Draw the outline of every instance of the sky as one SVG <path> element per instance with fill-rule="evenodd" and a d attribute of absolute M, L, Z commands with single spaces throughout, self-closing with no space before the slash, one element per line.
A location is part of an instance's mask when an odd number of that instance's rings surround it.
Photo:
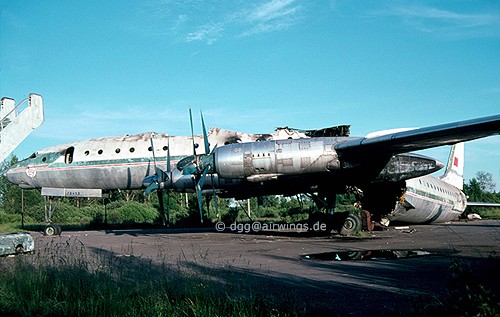
<path fill-rule="evenodd" d="M 154 131 L 174 135 L 190 135 L 188 108 L 193 108 L 195 132 L 202 133 L 198 113 L 201 109 L 207 126 L 253 133 L 267 133 L 280 126 L 309 129 L 351 124 L 351 136 L 363 136 L 371 132 L 393 128 L 430 126 L 500 113 L 500 4 L 496 1 L 440 1 L 282 0 L 230 1 L 178 0 L 108 1 L 82 0 L 60 1 L 0 0 L 0 97 L 12 97 L 18 102 L 32 93 L 43 95 L 46 121 L 28 137 L 13 153 L 22 159 L 37 150 L 58 144 L 98 137 Z M 491 173 L 500 191 L 500 135 L 466 143 L 465 179 L 471 179 L 479 170 Z M 443 161 L 447 161 L 449 146 L 422 152 Z"/>

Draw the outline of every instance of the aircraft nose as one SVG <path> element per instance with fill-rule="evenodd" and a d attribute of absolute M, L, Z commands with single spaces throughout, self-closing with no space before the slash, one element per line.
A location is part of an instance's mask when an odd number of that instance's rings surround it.
<path fill-rule="evenodd" d="M 10 168 L 4 173 L 4 177 L 11 183 L 20 187 L 24 189 L 34 188 L 33 184 L 31 182 L 25 171 L 22 171 L 14 166 Z"/>
<path fill-rule="evenodd" d="M 13 184 L 18 185 L 15 181 L 14 179 L 15 177 L 13 175 L 14 173 L 12 168 L 8 168 L 3 174 L 3 175 L 9 182 Z"/>

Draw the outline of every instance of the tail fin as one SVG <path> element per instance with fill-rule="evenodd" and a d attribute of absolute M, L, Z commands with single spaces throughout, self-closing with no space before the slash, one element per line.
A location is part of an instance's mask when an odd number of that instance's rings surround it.
<path fill-rule="evenodd" d="M 463 187 L 464 179 L 463 181 L 464 161 L 464 143 L 462 142 L 454 145 L 451 148 L 450 154 L 444 175 L 440 179 L 445 182 L 454 186 L 463 191 Z"/>

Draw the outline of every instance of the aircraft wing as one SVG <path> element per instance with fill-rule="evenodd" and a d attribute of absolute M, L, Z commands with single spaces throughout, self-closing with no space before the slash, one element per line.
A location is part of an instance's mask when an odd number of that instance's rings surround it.
<path fill-rule="evenodd" d="M 440 125 L 409 130 L 401 132 L 391 133 L 379 136 L 353 139 L 337 144 L 335 148 L 339 154 L 348 156 L 361 154 L 366 157 L 372 154 L 391 155 L 446 145 L 450 145 L 465 141 L 468 141 L 496 134 L 500 134 L 500 114 L 491 116 Z"/>

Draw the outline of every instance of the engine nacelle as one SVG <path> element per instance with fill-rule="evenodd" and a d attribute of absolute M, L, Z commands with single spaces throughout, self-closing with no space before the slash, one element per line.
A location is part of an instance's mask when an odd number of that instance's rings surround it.
<path fill-rule="evenodd" d="M 379 174 L 375 180 L 375 182 L 397 182 L 430 174 L 442 168 L 444 164 L 432 158 L 421 155 L 410 153 L 394 155 L 384 168 Z"/>
<path fill-rule="evenodd" d="M 339 169 L 340 165 L 337 154 L 333 147 L 333 141 L 328 138 L 319 138 L 317 139 L 296 139 L 265 141 L 260 142 L 232 144 L 219 148 L 215 152 L 215 166 L 218 175 L 223 178 L 247 178 L 248 181 L 262 181 L 271 180 L 282 175 L 295 175 L 327 172 Z"/>

